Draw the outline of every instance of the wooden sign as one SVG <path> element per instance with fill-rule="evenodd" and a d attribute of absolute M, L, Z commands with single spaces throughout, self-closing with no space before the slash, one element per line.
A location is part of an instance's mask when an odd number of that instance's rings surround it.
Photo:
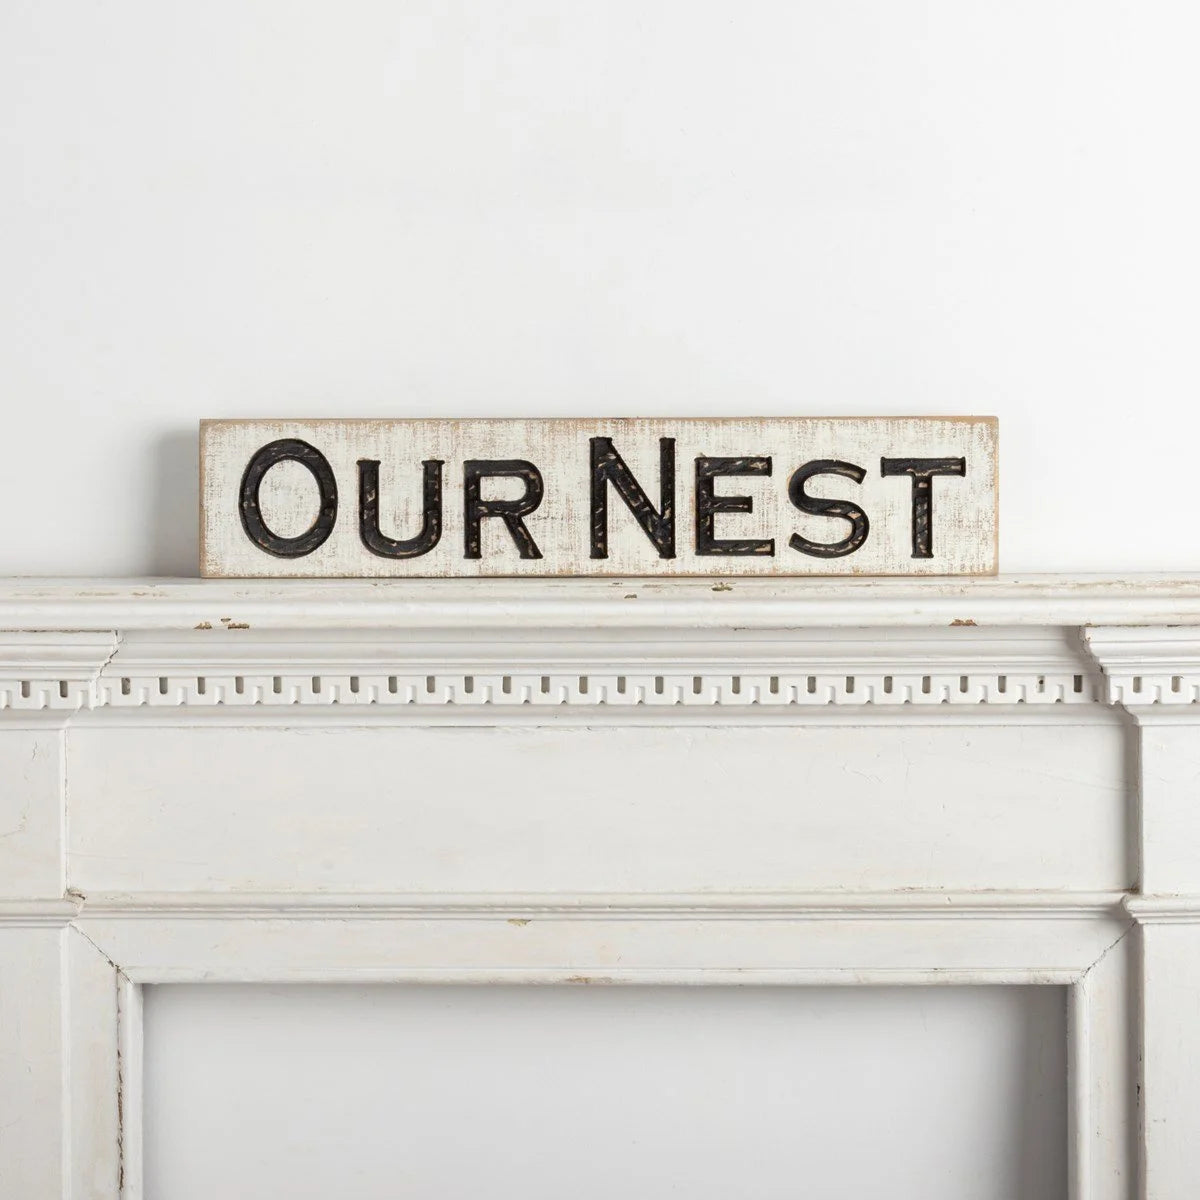
<path fill-rule="evenodd" d="M 994 418 L 915 418 L 204 421 L 201 425 L 202 574 L 212 577 L 378 577 L 992 574 L 996 569 L 997 424 Z"/>

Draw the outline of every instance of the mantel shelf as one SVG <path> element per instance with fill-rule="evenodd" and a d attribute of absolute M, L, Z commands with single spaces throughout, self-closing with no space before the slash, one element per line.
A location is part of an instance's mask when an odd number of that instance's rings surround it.
<path fill-rule="evenodd" d="M 180 631 L 211 628 L 216 634 L 244 630 L 446 629 L 547 631 L 555 629 L 728 630 L 762 629 L 977 626 L 1200 626 L 1200 575 L 1036 575 L 977 578 L 906 578 L 727 580 L 716 578 L 263 581 L 174 578 L 120 579 L 11 579 L 0 581 L 0 631 Z"/>

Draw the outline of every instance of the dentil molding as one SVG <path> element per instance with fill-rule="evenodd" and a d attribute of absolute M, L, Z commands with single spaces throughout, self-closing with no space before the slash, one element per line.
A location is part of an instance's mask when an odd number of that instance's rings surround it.
<path fill-rule="evenodd" d="M 1200 578 L 1117 581 L 1084 577 L 974 580 L 729 581 L 703 580 L 430 581 L 279 583 L 211 581 L 80 582 L 12 581 L 0 588 L 0 675 L 0 710 L 11 713 L 163 709 L 460 709 L 665 708 L 788 709 L 1013 706 L 1171 707 L 1182 715 L 1200 701 Z"/>

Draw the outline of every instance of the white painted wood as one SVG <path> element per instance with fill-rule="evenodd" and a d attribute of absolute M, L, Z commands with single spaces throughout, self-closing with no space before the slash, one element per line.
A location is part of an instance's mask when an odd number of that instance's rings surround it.
<path fill-rule="evenodd" d="M 1194 1021 L 1200 904 L 1194 819 L 1200 589 L 1196 582 L 1001 581 L 816 584 L 680 582 L 491 584 L 5 584 L 0 614 L 24 632 L 0 636 L 0 805 L 9 835 L 0 838 L 0 1195 L 117 1197 L 140 1197 L 140 991 L 148 983 L 211 980 L 757 984 L 1006 982 L 1071 988 L 1072 1199 L 1185 1196 L 1197 1169 L 1191 1131 L 1200 1112 Z"/>
<path fill-rule="evenodd" d="M 118 975 L 116 994 L 117 1016 L 115 1037 L 117 1054 L 117 1082 L 115 1098 L 117 1102 L 119 1120 L 118 1171 L 120 1200 L 142 1200 L 144 1183 L 143 1127 L 144 1089 L 142 1002 L 142 988 L 123 972 Z"/>
<path fill-rule="evenodd" d="M 120 1152 L 124 1134 L 124 1119 L 118 1091 L 121 1067 L 118 1043 L 117 1006 L 118 974 L 113 964 L 77 927 L 65 930 L 65 990 L 67 1055 L 64 1108 L 69 1117 L 69 1194 L 72 1200 L 104 1200 L 117 1194 L 120 1183 Z"/>
<path fill-rule="evenodd" d="M 1145 894 L 1200 894 L 1200 753 L 1200 722 L 1193 713 L 1189 724 L 1157 722 L 1152 712 L 1139 715 L 1140 790 L 1139 803 L 1142 834 L 1140 871 L 1141 889 Z"/>
<path fill-rule="evenodd" d="M 270 982 L 319 980 L 602 983 L 640 982 L 768 984 L 994 982 L 1064 984 L 1078 980 L 1121 933 L 1126 923 L 1109 909 L 1074 916 L 1058 914 L 1051 899 L 1045 912 L 999 911 L 958 915 L 865 915 L 854 911 L 864 897 L 846 897 L 844 913 L 786 918 L 746 912 L 690 917 L 613 913 L 604 917 L 585 911 L 548 920 L 502 895 L 477 902 L 486 911 L 475 917 L 411 914 L 389 919 L 370 909 L 362 917 L 345 904 L 324 915 L 288 916 L 288 897 L 277 897 L 276 916 L 154 915 L 135 902 L 128 913 L 111 909 L 92 918 L 85 908 L 78 925 L 136 982 L 227 980 Z"/>
<path fill-rule="evenodd" d="M 0 924 L 0 1182 L 4 1196 L 22 1197 L 70 1197 L 69 1106 L 66 1086 L 70 1067 L 65 1040 L 66 1004 L 64 930 L 60 921 L 30 925 L 25 919 Z"/>
<path fill-rule="evenodd" d="M 466 629 L 444 630 L 436 637 L 376 631 L 237 631 L 234 638 L 212 638 L 207 630 L 168 634 L 130 632 L 110 648 L 86 681 L 46 680 L 36 689 L 16 677 L 8 681 L 12 694 L 30 693 L 21 711 L 43 709 L 72 687 L 71 709 L 272 708 L 475 708 L 479 707 L 750 708 L 765 711 L 794 708 L 925 706 L 1095 706 L 1103 702 L 1098 674 L 1076 640 L 1056 630 L 954 628 L 896 631 L 801 629 L 742 632 L 596 632 L 550 637 L 515 629 L 502 637 Z"/>
<path fill-rule="evenodd" d="M 632 418 L 609 420 L 206 421 L 201 424 L 201 573 L 214 577 L 270 577 L 692 575 L 952 575 L 996 572 L 997 433 L 992 418 L 814 418 L 657 420 Z M 605 507 L 601 541 L 594 534 L 592 443 L 597 438 L 631 475 L 647 508 L 649 531 L 638 522 L 614 485 L 598 476 Z M 465 473 L 470 462 L 492 462 L 489 471 L 525 471 L 527 478 L 487 478 L 476 484 L 478 501 L 528 499 L 529 510 L 514 530 L 497 516 L 471 521 Z M 916 516 L 912 475 L 882 473 L 914 458 L 941 472 L 922 486 L 933 507 L 923 518 Z M 359 525 L 370 501 L 378 508 L 370 528 L 384 539 L 420 544 L 372 551 Z M 803 496 L 842 501 L 857 517 L 816 513 Z M 821 471 L 789 498 L 795 474 L 808 464 Z M 706 531 L 701 530 L 702 487 L 716 497 Z M 700 463 L 712 463 L 725 474 L 703 486 L 699 481 Z M 423 500 L 424 470 L 438 471 L 432 502 Z M 360 463 L 373 463 L 378 479 L 360 484 Z M 438 523 L 424 542 L 418 539 L 433 513 Z"/>
<path fill-rule="evenodd" d="M 1139 1132 L 1135 1117 L 1139 1085 L 1139 980 L 1136 931 L 1126 927 L 1072 986 L 1069 1013 L 1070 1120 L 1072 1139 L 1070 1194 L 1073 1200 L 1126 1200 L 1134 1194 L 1139 1168 Z"/>
<path fill-rule="evenodd" d="M 1195 1019 L 1200 997 L 1200 913 L 1193 911 L 1191 920 L 1184 922 L 1147 921 L 1142 930 L 1143 978 L 1143 1049 L 1142 1084 L 1145 1200 L 1170 1200 L 1193 1193 L 1195 1187 L 1197 1164 L 1196 1156 L 1197 1094 L 1200 1089 L 1200 1027 Z"/>
<path fill-rule="evenodd" d="M 415 634 L 448 629 L 507 636 L 518 630 L 628 633 L 633 630 L 673 631 L 820 628 L 1055 627 L 1074 631 L 1093 626 L 1200 626 L 1200 575 L 1141 575 L 1114 578 L 1100 575 L 930 579 L 625 579 L 286 581 L 6 579 L 0 582 L 0 630 L 209 631 L 217 639 L 238 637 L 245 629 L 323 631 L 402 629 Z"/>
<path fill-rule="evenodd" d="M 1150 630 L 1138 627 L 1099 627 L 1084 630 L 1085 642 L 1104 668 L 1110 702 L 1140 710 L 1149 705 L 1184 706 L 1196 703 L 1200 698 L 1200 637 L 1193 627 L 1169 627 Z"/>
<path fill-rule="evenodd" d="M 1195 628 L 1144 629 L 1127 627 L 1088 629 L 1085 640 L 1106 675 L 1110 699 L 1123 705 L 1139 726 L 1139 765 L 1136 815 L 1140 838 L 1140 888 L 1124 905 L 1139 923 L 1140 969 L 1140 1198 L 1164 1200 L 1193 1193 L 1199 1165 L 1194 1134 L 1200 1114 L 1200 1039 L 1195 1034 L 1195 1014 L 1200 988 L 1200 824 L 1196 819 L 1196 780 L 1200 762 L 1200 631 Z"/>
<path fill-rule="evenodd" d="M 871 630 L 783 630 L 749 634 L 650 634 L 643 630 L 623 636 L 541 637 L 516 631 L 504 637 L 461 630 L 417 638 L 362 631 L 314 634 L 243 631 L 235 638 L 214 639 L 197 630 L 172 636 L 130 633 L 105 665 L 83 701 L 86 708 L 385 706 L 391 708 L 466 706 L 743 707 L 945 705 L 1094 705 L 1100 701 L 1096 672 L 1076 641 L 1052 631 L 945 629 L 894 632 L 884 639 Z"/>
<path fill-rule="evenodd" d="M 194 891 L 569 892 L 950 889 L 1123 889 L 1135 880 L 1127 842 L 1123 729 L 1115 725 L 1077 728 L 1065 739 L 1060 728 L 703 728 L 386 728 L 328 730 L 317 737 L 304 729 L 82 728 L 72 731 L 70 886 L 82 892 Z"/>
<path fill-rule="evenodd" d="M 103 632 L 79 632 L 53 633 L 21 631 L 0 634 L 0 708 L 22 712 L 71 712 L 85 702 L 101 669 L 116 648 L 116 637 Z"/>
<path fill-rule="evenodd" d="M 0 728 L 0 897 L 61 897 L 65 884 L 65 850 L 63 793 L 65 764 L 63 731 L 48 727 L 37 729 Z"/>
<path fill-rule="evenodd" d="M 72 1200 L 116 1200 L 119 1181 L 118 1153 L 121 1129 L 117 1090 L 116 968 L 80 930 L 66 926 L 76 907 L 44 902 L 19 913 L 10 903 L 0 910 L 0 1180 L 4 1197 L 63 1197 Z"/>

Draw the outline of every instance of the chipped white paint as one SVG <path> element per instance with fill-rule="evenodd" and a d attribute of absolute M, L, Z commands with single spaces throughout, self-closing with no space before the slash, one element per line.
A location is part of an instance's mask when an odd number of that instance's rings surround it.
<path fill-rule="evenodd" d="M 12 583 L 1 588 L 0 758 L 0 1194 L 95 1200 L 140 1198 L 140 986 L 171 980 L 410 980 L 802 984 L 885 982 L 1062 984 L 1070 990 L 1071 1200 L 1172 1200 L 1189 1194 L 1198 1169 L 1191 1131 L 1200 1115 L 1200 1045 L 1191 1030 L 1200 947 L 1200 827 L 1194 818 L 1200 678 L 1200 581 L 985 580 L 748 586 L 714 592 L 715 582 L 369 585 Z"/>
<path fill-rule="evenodd" d="M 212 577 L 403 577 L 695 575 L 979 575 L 996 571 L 997 432 L 994 418 L 796 418 L 767 419 L 453 420 L 205 421 L 201 427 L 202 571 Z M 476 502 L 522 500 L 519 529 L 498 515 L 479 517 Z M 626 476 L 620 489 L 592 464 L 600 454 L 617 455 Z M 917 488 L 901 464 L 918 459 L 934 474 Z M 597 536 L 592 481 L 605 513 Z M 363 462 L 376 476 L 359 480 Z M 272 463 L 271 446 L 288 457 Z M 640 525 L 632 508 L 645 504 Z M 821 500 L 844 502 L 832 511 Z M 916 513 L 929 500 L 929 517 Z"/>
<path fill-rule="evenodd" d="M 640 631 L 738 631 L 739 636 L 780 629 L 1061 629 L 1098 626 L 1200 626 L 1200 575 L 1139 576 L 1132 580 L 1088 575 L 945 579 L 627 579 L 294 581 L 203 581 L 192 579 L 9 579 L 0 584 L 0 629 L 56 632 L 62 630 L 204 632 L 223 642 L 248 630 L 304 633 L 400 630 L 413 638 L 448 629 L 498 637 L 566 630 L 576 639 L 585 631 L 629 637 Z"/>

